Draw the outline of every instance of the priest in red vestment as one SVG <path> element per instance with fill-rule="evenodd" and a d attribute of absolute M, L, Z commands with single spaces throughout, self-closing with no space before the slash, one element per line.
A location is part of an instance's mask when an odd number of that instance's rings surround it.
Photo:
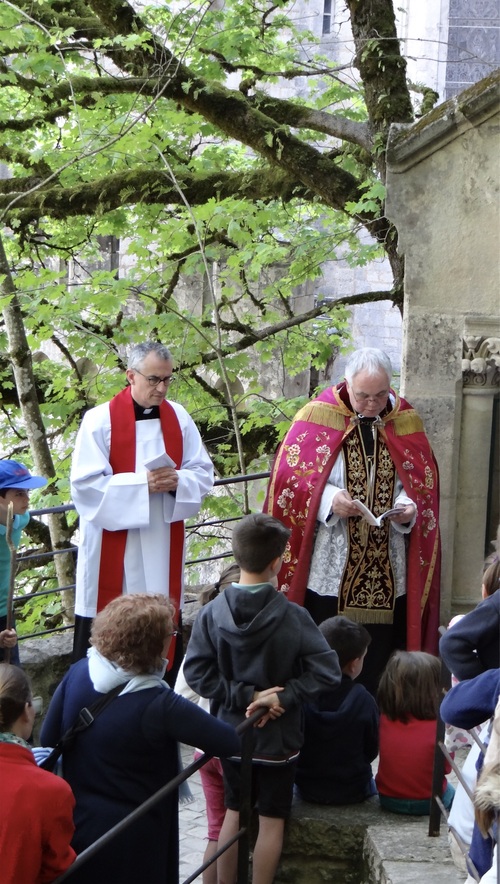
<path fill-rule="evenodd" d="M 352 353 L 346 366 L 345 381 L 324 391 L 299 411 L 276 455 L 264 508 L 293 530 L 279 577 L 279 588 L 290 600 L 306 606 L 317 623 L 338 613 L 364 624 L 373 636 L 360 680 L 375 694 L 380 675 L 393 649 L 402 648 L 437 653 L 440 587 L 440 561 L 438 468 L 421 420 L 411 405 L 391 389 L 392 366 L 387 355 L 377 348 L 363 348 Z M 360 501 L 377 517 L 389 510 L 397 510 L 372 527 L 361 514 L 356 501 Z"/>
<path fill-rule="evenodd" d="M 89 410 L 84 416 L 76 441 L 71 472 L 72 499 L 80 516 L 80 537 L 76 581 L 74 662 L 86 654 L 92 619 L 110 600 L 123 593 L 159 593 L 170 597 L 179 613 L 183 604 L 184 520 L 197 514 L 205 497 L 213 488 L 213 467 L 193 420 L 182 406 L 165 398 L 173 377 L 172 357 L 168 349 L 155 341 L 134 346 L 130 354 L 126 374 L 128 386 L 110 401 Z M 177 660 L 182 649 L 179 640 L 176 645 Z"/>

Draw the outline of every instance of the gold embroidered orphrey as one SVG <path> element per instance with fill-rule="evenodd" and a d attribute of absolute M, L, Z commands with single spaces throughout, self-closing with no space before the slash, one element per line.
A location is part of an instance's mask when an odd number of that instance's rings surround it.
<path fill-rule="evenodd" d="M 387 624 L 393 622 L 395 595 L 395 579 L 389 556 L 389 522 L 384 520 L 381 527 L 371 527 L 363 518 L 347 520 L 348 550 L 339 599 L 339 612 L 358 622 Z M 344 441 L 343 452 L 348 491 L 352 499 L 361 499 L 377 517 L 392 505 L 396 476 L 396 470 L 388 449 L 381 435 L 375 431 L 373 457 L 367 455 L 359 427 Z"/>

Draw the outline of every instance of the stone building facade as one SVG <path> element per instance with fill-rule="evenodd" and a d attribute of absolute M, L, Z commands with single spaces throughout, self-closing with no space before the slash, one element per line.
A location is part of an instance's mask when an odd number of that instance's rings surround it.
<path fill-rule="evenodd" d="M 443 542 L 442 616 L 445 623 L 451 614 L 472 608 L 479 601 L 484 554 L 491 552 L 499 521 L 500 290 L 500 167 L 498 134 L 500 127 L 500 69 L 494 74 L 439 107 L 411 127 L 393 127 L 388 152 L 387 214 L 398 227 L 401 251 L 405 254 L 405 312 L 403 324 L 402 391 L 421 413 L 438 459 L 441 477 L 441 523 Z"/>
<path fill-rule="evenodd" d="M 399 0 L 394 4 L 398 35 L 402 42 L 402 51 L 407 59 L 408 80 L 417 87 L 424 86 L 433 90 L 439 95 L 438 102 L 443 102 L 492 73 L 500 64 L 500 6 L 497 0 L 422 0 L 416 3 L 411 0 Z M 349 20 L 343 0 L 298 0 L 294 5 L 294 19 L 312 32 L 320 42 L 321 50 L 326 56 L 340 65 L 350 66 L 345 76 L 351 77 L 357 73 L 352 67 L 354 52 Z M 353 306 L 351 331 L 356 346 L 380 346 L 390 354 L 397 375 L 401 371 L 403 327 L 400 311 L 389 301 Z M 339 259 L 324 264 L 322 277 L 314 286 L 312 295 L 334 299 L 364 291 L 369 292 L 391 288 L 392 280 L 388 262 L 381 259 L 361 268 L 351 268 L 346 261 Z M 334 367 L 334 380 L 342 376 L 345 359 L 339 356 Z M 416 87 L 414 98 L 417 109 L 421 96 Z M 303 88 L 305 93 L 308 84 L 304 81 Z"/>

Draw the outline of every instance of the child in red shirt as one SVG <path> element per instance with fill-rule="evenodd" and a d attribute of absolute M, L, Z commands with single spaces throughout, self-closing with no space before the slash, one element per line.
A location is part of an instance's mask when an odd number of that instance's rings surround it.
<path fill-rule="evenodd" d="M 424 815 L 429 813 L 432 794 L 432 783 L 438 709 L 441 697 L 440 680 L 440 662 L 438 658 L 421 651 L 396 651 L 391 657 L 382 675 L 377 694 L 380 711 L 380 756 L 376 783 L 382 808 L 398 813 Z M 442 789 L 444 806 L 449 809 L 453 799 L 454 789 L 444 777 Z M 446 772 L 452 770 L 448 765 Z"/>

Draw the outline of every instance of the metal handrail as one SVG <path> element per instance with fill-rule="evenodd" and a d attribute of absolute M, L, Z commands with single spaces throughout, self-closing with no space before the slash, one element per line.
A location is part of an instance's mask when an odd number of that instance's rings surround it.
<path fill-rule="evenodd" d="M 432 791 L 432 795 L 429 818 L 429 826 L 428 833 L 430 837 L 437 837 L 440 833 L 440 824 L 442 815 L 448 823 L 449 814 L 442 801 L 441 794 L 445 768 L 444 763 L 446 758 L 458 780 L 463 787 L 472 802 L 474 797 L 459 767 L 445 745 L 445 723 L 439 714 L 437 720 Z M 449 827 L 450 834 L 455 840 L 465 860 L 468 873 L 470 877 L 479 882 L 480 876 L 468 854 L 468 848 L 453 827 Z M 442 658 L 440 677 L 442 691 L 446 693 L 451 687 L 451 674 Z M 485 747 L 476 732 L 475 728 L 467 731 L 479 746 L 480 750 L 484 754 Z M 440 626 L 439 630 L 440 636 L 446 632 L 446 627 Z"/>
<path fill-rule="evenodd" d="M 78 554 L 78 546 L 72 543 L 66 548 L 44 552 L 23 554 L 22 552 L 17 555 L 16 563 L 25 563 L 31 560 L 49 559 L 58 555 L 70 553 Z M 240 484 L 269 478 L 271 472 L 265 472 L 245 474 L 223 478 L 219 478 L 214 481 L 214 487 Z M 74 590 L 75 583 L 51 588 L 24 595 L 14 596 L 13 602 L 18 605 L 43 596 Z M 200 528 L 212 527 L 231 523 L 236 521 L 241 517 L 236 516 L 219 519 L 214 519 L 188 524 L 188 530 L 195 531 Z M 30 510 L 30 514 L 35 517 L 72 511 L 76 511 L 74 504 L 66 504 L 53 507 L 41 508 Z M 186 560 L 185 567 L 222 560 L 231 556 L 230 551 Z M 73 629 L 73 625 L 65 625 L 30 633 L 19 637 L 19 641 L 25 640 Z"/>
<path fill-rule="evenodd" d="M 158 803 L 169 795 L 213 757 L 204 753 L 202 755 L 156 792 L 87 848 L 79 854 L 72 865 L 54 881 L 54 884 L 63 884 L 90 859 L 94 857 L 100 850 Z M 248 819 L 244 819 L 245 825 L 241 826 L 237 834 L 221 847 L 213 858 L 194 872 L 183 884 L 190 884 L 206 868 L 210 865 L 237 840 L 241 842 L 248 832 Z M 251 735 L 251 729 L 269 710 L 265 707 L 261 707 L 234 729 L 240 735 Z M 247 855 L 241 859 L 239 854 L 237 884 L 246 884 L 248 877 L 248 844 L 246 850 L 238 851 Z M 250 791 L 246 795 L 247 789 L 242 786 L 241 802 L 242 806 L 241 815 L 246 817 L 245 810 L 245 805 L 250 806 Z M 241 759 L 242 767 L 242 780 L 244 783 L 243 766 L 251 768 L 251 752 L 246 754 L 243 747 Z"/>
<path fill-rule="evenodd" d="M 270 477 L 270 471 L 265 472 L 249 474 L 241 474 L 224 478 L 219 478 L 214 480 L 214 487 L 218 487 L 233 484 L 240 484 L 246 482 L 262 479 L 266 479 Z M 47 508 L 41 508 L 30 510 L 30 514 L 34 516 L 72 511 L 75 511 L 75 504 L 66 504 Z"/>

